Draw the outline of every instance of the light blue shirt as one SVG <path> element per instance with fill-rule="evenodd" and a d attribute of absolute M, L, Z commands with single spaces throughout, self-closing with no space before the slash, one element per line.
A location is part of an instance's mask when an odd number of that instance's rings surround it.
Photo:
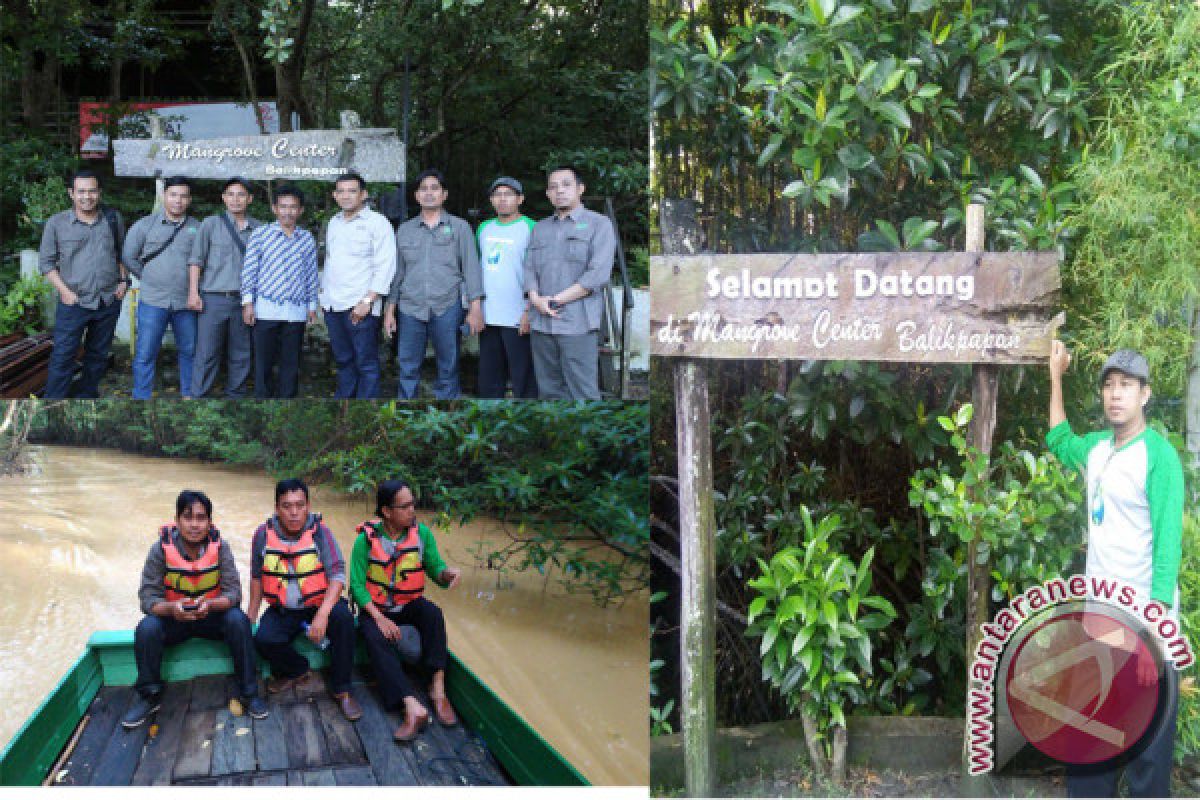
<path fill-rule="evenodd" d="M 478 227 L 477 237 L 479 241 L 484 293 L 483 310 L 485 324 L 490 326 L 517 327 L 527 308 L 524 281 L 524 261 L 534 221 L 525 216 L 521 216 L 511 222 L 503 223 L 494 218 L 484 222 Z"/>

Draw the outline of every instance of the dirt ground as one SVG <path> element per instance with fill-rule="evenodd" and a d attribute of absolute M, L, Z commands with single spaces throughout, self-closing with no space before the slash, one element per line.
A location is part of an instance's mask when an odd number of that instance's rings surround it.
<path fill-rule="evenodd" d="M 805 764 L 795 768 L 782 768 L 750 778 L 744 778 L 718 787 L 716 797 L 844 797 L 867 798 L 896 797 L 961 797 L 962 793 L 959 773 L 955 771 L 917 773 L 849 766 L 846 786 L 837 787 L 816 779 Z M 1066 797 L 1065 772 L 1060 768 L 1048 768 L 1044 770 L 1003 777 L 994 788 L 995 796 L 1028 797 Z M 1184 783 L 1177 769 L 1172 789 L 1172 796 L 1179 797 L 1195 796 L 1196 789 Z M 684 797 L 683 789 L 654 789 L 650 794 L 655 797 Z"/>

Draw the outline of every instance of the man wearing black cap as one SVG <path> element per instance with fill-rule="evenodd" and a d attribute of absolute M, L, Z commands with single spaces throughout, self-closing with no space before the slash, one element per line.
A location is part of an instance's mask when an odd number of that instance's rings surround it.
<path fill-rule="evenodd" d="M 227 361 L 226 397 L 244 398 L 252 361 L 252 329 L 243 322 L 241 303 L 241 270 L 247 242 L 252 231 L 263 223 L 247 214 L 253 192 L 250 182 L 235 176 L 224 183 L 221 197 L 226 209 L 224 213 L 208 217 L 202 223 L 189 257 L 189 284 L 188 307 L 199 313 L 192 388 L 195 397 L 207 397 L 213 386 L 223 357 Z"/>
<path fill-rule="evenodd" d="M 484 291 L 483 312 L 485 326 L 480 335 L 478 394 L 484 398 L 504 398 L 507 383 L 511 380 L 513 397 L 535 399 L 539 396 L 532 362 L 529 316 L 524 284 L 524 260 L 534 222 L 519 212 L 524 198 L 521 183 L 512 177 L 500 177 L 491 184 L 489 197 L 497 216 L 482 223 L 477 232 L 480 249 Z"/>
<path fill-rule="evenodd" d="M 1137 589 L 1139 606 L 1153 599 L 1167 608 L 1169 617 L 1178 620 L 1177 576 L 1180 568 L 1184 494 L 1183 474 L 1178 454 L 1162 435 L 1147 427 L 1144 410 L 1151 397 L 1147 359 L 1135 350 L 1118 350 L 1108 358 L 1099 375 L 1104 416 L 1111 428 L 1079 436 L 1073 433 L 1066 419 L 1061 378 L 1070 364 L 1070 356 L 1062 342 L 1054 340 L 1049 363 L 1051 386 L 1047 445 L 1065 466 L 1083 470 L 1087 481 L 1088 526 L 1086 571 L 1089 576 L 1119 580 Z M 1072 766 L 1068 767 L 1068 795 L 1090 797 L 1115 796 L 1120 770 L 1124 768 L 1132 797 L 1162 797 L 1169 796 L 1176 708 L 1173 699 L 1163 723 L 1130 751 L 1131 757 L 1119 764 Z M 1167 681 L 1175 681 L 1174 669 L 1167 668 Z"/>

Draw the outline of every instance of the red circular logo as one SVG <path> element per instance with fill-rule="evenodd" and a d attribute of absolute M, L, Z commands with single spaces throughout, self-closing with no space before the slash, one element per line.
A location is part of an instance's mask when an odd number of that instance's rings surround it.
<path fill-rule="evenodd" d="M 1073 611 L 1051 618 L 1031 630 L 1018 647 L 1007 671 L 1006 693 L 1013 721 L 1024 737 L 1046 755 L 1068 764 L 1091 764 L 1111 759 L 1135 745 L 1149 727 L 1158 705 L 1160 665 L 1153 651 L 1132 628 L 1106 614 L 1087 611 Z"/>

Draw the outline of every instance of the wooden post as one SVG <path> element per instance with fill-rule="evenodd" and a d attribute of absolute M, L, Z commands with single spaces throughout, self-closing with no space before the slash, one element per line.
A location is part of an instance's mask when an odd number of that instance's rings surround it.
<path fill-rule="evenodd" d="M 712 468 L 709 407 L 707 380 L 700 364 L 692 359 L 678 362 L 674 369 L 678 460 L 682 582 L 681 644 L 681 714 L 683 730 L 686 790 L 689 797 L 712 797 L 715 785 L 715 524 L 712 494 Z"/>
<path fill-rule="evenodd" d="M 968 433 L 969 444 L 983 454 L 990 454 L 996 419 L 998 368 L 994 365 L 977 364 L 972 367 L 972 403 L 974 410 Z M 980 626 L 988 620 L 990 585 L 989 563 L 978 564 L 978 537 L 968 543 L 967 602 L 965 623 L 966 631 L 966 668 L 968 672 L 968 686 L 971 661 L 982 634 Z M 970 252 L 983 252 L 985 245 L 984 205 L 972 204 L 967 207 L 965 251 Z M 986 793 L 989 781 L 986 776 L 971 776 L 967 769 L 969 763 L 969 722 L 965 725 L 962 758 L 962 795 L 967 796 L 979 796 Z"/>
<path fill-rule="evenodd" d="M 707 378 L 698 360 L 676 360 L 674 370 L 681 554 L 681 719 L 683 731 L 686 793 L 691 797 L 712 797 L 715 787 L 715 636 L 716 616 L 715 519 L 712 492 L 711 430 Z M 660 226 L 664 255 L 697 254 L 700 237 L 693 201 L 666 197 L 661 205 Z"/>

